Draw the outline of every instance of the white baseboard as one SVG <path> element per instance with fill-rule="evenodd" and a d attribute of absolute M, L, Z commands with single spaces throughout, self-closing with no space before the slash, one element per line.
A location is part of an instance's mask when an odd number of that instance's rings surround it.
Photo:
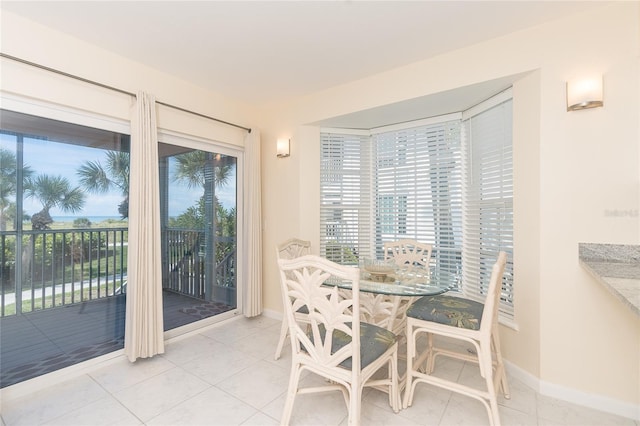
<path fill-rule="evenodd" d="M 266 317 L 280 321 L 283 319 L 283 313 L 281 312 L 280 312 L 267 309 L 263 310 L 262 314 Z"/>
<path fill-rule="evenodd" d="M 617 400 L 613 398 L 581 391 L 541 380 L 537 377 L 513 364 L 505 360 L 505 365 L 509 375 L 517 379 L 533 389 L 540 394 L 575 404 L 632 419 L 636 421 L 640 421 L 640 405 Z"/>
<path fill-rule="evenodd" d="M 526 371 L 522 369 L 516 365 L 511 363 L 505 359 L 504 362 L 507 373 L 512 377 L 520 381 L 538 393 L 540 392 L 540 382 L 539 378 Z"/>

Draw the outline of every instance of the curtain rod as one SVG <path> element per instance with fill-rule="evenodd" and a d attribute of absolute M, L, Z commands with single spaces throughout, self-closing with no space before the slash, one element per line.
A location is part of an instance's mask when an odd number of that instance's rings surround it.
<path fill-rule="evenodd" d="M 91 80 L 49 67 L 0 52 L 0 57 L 8 59 L 28 65 L 54 73 L 77 80 L 133 97 L 137 97 L 136 94 L 111 86 Z M 251 128 L 246 127 L 232 123 L 183 108 L 156 100 L 157 104 L 204 118 L 241 129 L 245 130 L 249 133 L 251 133 Z"/>

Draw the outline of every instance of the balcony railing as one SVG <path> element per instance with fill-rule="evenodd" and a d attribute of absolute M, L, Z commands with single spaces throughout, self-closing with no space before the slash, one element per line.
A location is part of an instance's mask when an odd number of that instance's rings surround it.
<path fill-rule="evenodd" d="M 108 297 L 120 293 L 126 280 L 127 245 L 128 233 L 127 228 L 93 228 L 87 229 L 32 231 L 24 231 L 20 233 L 3 231 L 0 235 L 0 311 L 3 316 L 28 312 Z"/>
<path fill-rule="evenodd" d="M 215 246 L 215 268 L 210 268 L 207 263 L 212 262 L 212 254 L 207 252 L 206 233 L 198 230 L 167 229 L 164 233 L 168 256 L 163 273 L 163 288 L 204 300 L 216 300 L 231 305 L 235 304 L 236 284 L 236 244 L 235 237 L 216 237 Z M 207 271 L 215 270 L 213 278 Z"/>
<path fill-rule="evenodd" d="M 109 297 L 125 292 L 127 277 L 128 228 L 92 228 L 38 231 L 0 231 L 0 316 L 13 315 Z M 220 300 L 231 305 L 235 303 L 236 250 L 234 237 L 216 237 L 214 277 L 206 277 L 207 265 L 203 232 L 184 230 L 166 230 L 166 253 L 163 288 L 199 299 Z M 207 290 L 207 280 L 214 280 Z"/>

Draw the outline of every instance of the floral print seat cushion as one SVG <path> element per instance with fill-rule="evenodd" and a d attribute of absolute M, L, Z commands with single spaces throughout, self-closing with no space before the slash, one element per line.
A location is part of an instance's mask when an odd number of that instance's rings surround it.
<path fill-rule="evenodd" d="M 444 324 L 456 327 L 475 330 L 480 328 L 484 304 L 471 300 L 445 295 L 439 295 L 435 296 L 424 296 L 417 300 L 407 311 L 407 317 Z"/>
<path fill-rule="evenodd" d="M 360 322 L 360 352 L 361 368 L 364 368 L 372 362 L 377 359 L 392 346 L 396 343 L 397 337 L 394 333 L 383 328 L 372 324 Z M 332 353 L 336 352 L 346 345 L 350 343 L 351 337 L 345 333 L 339 330 L 335 330 L 333 334 Z M 346 369 L 351 369 L 352 365 L 352 358 L 347 358 L 339 365 Z M 313 336 L 311 332 L 307 334 L 313 343 Z M 321 326 L 321 333 L 324 335 L 323 327 Z"/>

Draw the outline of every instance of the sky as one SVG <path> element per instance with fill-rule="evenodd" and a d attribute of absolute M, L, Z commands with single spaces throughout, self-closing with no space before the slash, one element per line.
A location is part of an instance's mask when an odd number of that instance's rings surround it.
<path fill-rule="evenodd" d="M 33 170 L 35 175 L 44 174 L 55 176 L 62 176 L 68 179 L 73 187 L 79 185 L 76 171 L 79 166 L 87 161 L 99 161 L 105 167 L 105 150 L 80 146 L 33 139 L 25 139 L 24 148 L 24 162 Z M 86 193 L 86 201 L 82 212 L 66 213 L 56 208 L 52 208 L 50 212 L 51 216 L 69 216 L 84 217 L 107 216 L 120 217 L 117 208 L 124 198 L 119 190 L 115 189 L 103 194 Z M 188 188 L 184 185 L 178 184 L 170 180 L 169 195 L 169 216 L 175 217 L 197 202 L 204 191 L 200 188 Z M 226 187 L 222 188 L 216 188 L 216 194 L 219 200 L 226 209 L 236 206 L 235 181 L 235 174 Z M 33 198 L 24 198 L 23 207 L 26 213 L 31 215 L 41 210 L 43 205 Z M 15 137 L 2 134 L 0 138 L 0 147 L 15 152 Z"/>

